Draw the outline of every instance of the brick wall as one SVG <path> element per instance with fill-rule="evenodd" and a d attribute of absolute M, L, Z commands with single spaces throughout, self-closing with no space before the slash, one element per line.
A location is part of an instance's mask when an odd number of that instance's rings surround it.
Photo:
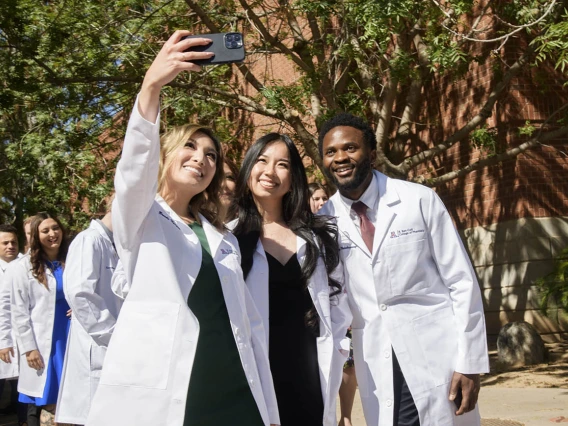
<path fill-rule="evenodd" d="M 481 169 L 441 186 L 437 190 L 447 205 L 458 227 L 463 229 L 526 217 L 544 217 L 568 215 L 568 138 L 561 138 L 525 152 L 513 160 Z M 501 68 L 498 72 L 506 72 L 508 66 L 522 53 L 523 45 L 519 42 L 508 47 L 501 57 L 491 57 L 483 64 L 472 64 L 468 73 L 455 81 L 450 77 L 434 79 L 427 89 L 425 110 L 429 112 L 421 118 L 429 125 L 421 133 L 421 137 L 434 143 L 441 142 L 473 117 L 488 97 L 495 84 L 491 78 L 494 68 Z M 521 74 L 511 81 L 510 90 L 496 102 L 486 126 L 495 134 L 497 152 L 502 152 L 527 140 L 518 130 L 528 122 L 538 130 L 553 113 L 568 101 L 568 89 L 561 86 L 563 82 L 553 68 L 547 65 L 536 67 L 526 67 Z M 461 167 L 487 155 L 485 151 L 472 148 L 470 140 L 466 140 L 451 148 L 432 165 L 429 175 L 433 177 Z M 554 119 L 548 123 L 554 128 Z"/>

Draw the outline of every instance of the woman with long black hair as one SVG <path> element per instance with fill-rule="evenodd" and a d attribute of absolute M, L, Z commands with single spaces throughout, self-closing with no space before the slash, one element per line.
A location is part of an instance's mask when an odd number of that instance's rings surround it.
<path fill-rule="evenodd" d="M 10 276 L 12 284 L 11 306 L 14 329 L 20 354 L 20 372 L 18 386 L 20 394 L 19 401 L 28 404 L 28 425 L 48 425 L 52 423 L 55 412 L 70 323 L 69 319 L 70 311 L 64 295 L 63 286 L 63 273 L 68 246 L 65 230 L 61 223 L 55 216 L 42 212 L 33 217 L 31 224 L 30 251 L 14 267 Z"/>
<path fill-rule="evenodd" d="M 276 133 L 270 133 L 260 138 L 250 147 L 243 161 L 237 182 L 235 197 L 236 222 L 233 227 L 241 248 L 243 273 L 257 307 L 265 324 L 271 368 L 282 426 L 336 426 L 336 397 L 341 379 L 342 369 L 349 347 L 345 335 L 351 317 L 341 285 L 343 280 L 337 240 L 337 229 L 331 218 L 315 215 L 310 211 L 308 185 L 303 164 L 297 149 L 289 137 Z"/>

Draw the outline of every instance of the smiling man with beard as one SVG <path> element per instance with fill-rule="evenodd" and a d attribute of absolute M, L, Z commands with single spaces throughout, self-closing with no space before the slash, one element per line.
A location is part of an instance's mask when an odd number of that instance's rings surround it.
<path fill-rule="evenodd" d="M 319 137 L 319 147 L 326 175 L 340 190 L 325 204 L 319 213 L 337 217 L 340 239 L 340 255 L 345 267 L 345 282 L 353 315 L 352 331 L 357 378 L 367 426 L 429 426 L 480 425 L 477 403 L 479 388 L 479 374 L 489 371 L 484 316 L 480 290 L 470 261 L 447 210 L 434 191 L 423 186 L 390 178 L 372 169 L 376 156 L 376 137 L 370 126 L 360 118 L 347 114 L 340 114 L 323 124 Z"/>

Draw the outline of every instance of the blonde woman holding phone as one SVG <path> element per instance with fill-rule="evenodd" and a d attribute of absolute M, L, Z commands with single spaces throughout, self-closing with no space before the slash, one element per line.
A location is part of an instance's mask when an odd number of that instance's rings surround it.
<path fill-rule="evenodd" d="M 211 57 L 209 52 L 185 52 L 189 47 L 209 45 L 208 38 L 182 39 L 189 31 L 176 31 L 164 45 L 147 72 L 131 116 L 115 178 L 116 195 L 113 205 L 113 227 L 116 246 L 130 290 L 121 310 L 106 356 L 100 382 L 87 422 L 88 426 L 138 425 L 199 426 L 237 425 L 262 426 L 279 423 L 276 400 L 270 372 L 262 322 L 246 288 L 240 266 L 240 254 L 236 238 L 226 231 L 218 214 L 221 208 L 219 194 L 223 178 L 223 155 L 220 143 L 209 128 L 190 124 L 172 129 L 159 140 L 159 98 L 162 87 L 170 82 L 182 71 L 197 71 L 201 68 L 190 61 Z"/>

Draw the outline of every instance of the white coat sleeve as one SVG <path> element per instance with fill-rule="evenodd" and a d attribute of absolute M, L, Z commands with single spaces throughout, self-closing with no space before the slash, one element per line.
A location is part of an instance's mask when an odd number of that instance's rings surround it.
<path fill-rule="evenodd" d="M 458 330 L 458 351 L 455 371 L 464 374 L 472 374 L 485 373 L 489 371 L 489 365 L 484 314 L 481 293 L 474 270 L 458 233 L 443 203 L 434 191 L 429 191 L 430 197 L 427 215 L 427 224 L 429 231 L 429 241 L 437 268 L 443 281 L 449 289 Z"/>
<path fill-rule="evenodd" d="M 136 245 L 139 232 L 156 196 L 158 179 L 160 147 L 159 132 L 159 114 L 154 124 L 146 120 L 139 114 L 137 100 L 130 118 L 126 133 L 121 157 L 118 163 L 115 176 L 115 198 L 113 203 L 112 216 L 114 240 L 121 256 L 120 249 L 128 250 Z M 128 265 L 125 265 L 128 271 Z"/>
<path fill-rule="evenodd" d="M 334 345 L 346 359 L 348 357 L 350 348 L 350 339 L 346 335 L 348 327 L 351 325 L 352 315 L 348 304 L 348 300 L 345 286 L 344 269 L 341 260 L 338 265 L 331 275 L 331 277 L 341 285 L 341 293 L 333 297 L 330 303 L 330 312 Z"/>
<path fill-rule="evenodd" d="M 65 296 L 75 318 L 99 346 L 108 346 L 116 321 L 115 317 L 110 312 L 104 299 L 96 291 L 98 286 L 111 284 L 100 282 L 100 270 L 104 257 L 103 249 L 93 236 L 85 233 L 80 233 L 70 245 L 65 266 L 63 283 Z"/>
<path fill-rule="evenodd" d="M 122 262 L 119 260 L 116 267 L 111 280 L 111 288 L 114 294 L 120 299 L 125 300 L 129 292 L 130 288 L 130 284 L 127 279 Z"/>
<path fill-rule="evenodd" d="M 15 346 L 12 337 L 11 310 L 11 274 L 10 270 L 14 268 L 8 267 L 6 271 L 3 275 L 0 275 L 0 349 L 5 349 Z"/>
<path fill-rule="evenodd" d="M 28 273 L 25 262 L 19 262 L 14 267 L 11 276 L 12 286 L 11 301 L 12 321 L 14 332 L 20 352 L 25 354 L 33 350 L 38 350 L 36 339 L 31 324 L 30 299 L 30 287 Z M 33 284 L 38 285 L 43 285 L 34 281 Z"/>
<path fill-rule="evenodd" d="M 259 374 L 264 397 L 268 412 L 270 424 L 280 424 L 279 414 L 272 376 L 269 361 L 265 330 L 263 324 L 262 319 L 251 296 L 247 286 L 243 283 L 245 293 L 246 309 L 250 324 L 251 330 L 252 345 Z"/>

